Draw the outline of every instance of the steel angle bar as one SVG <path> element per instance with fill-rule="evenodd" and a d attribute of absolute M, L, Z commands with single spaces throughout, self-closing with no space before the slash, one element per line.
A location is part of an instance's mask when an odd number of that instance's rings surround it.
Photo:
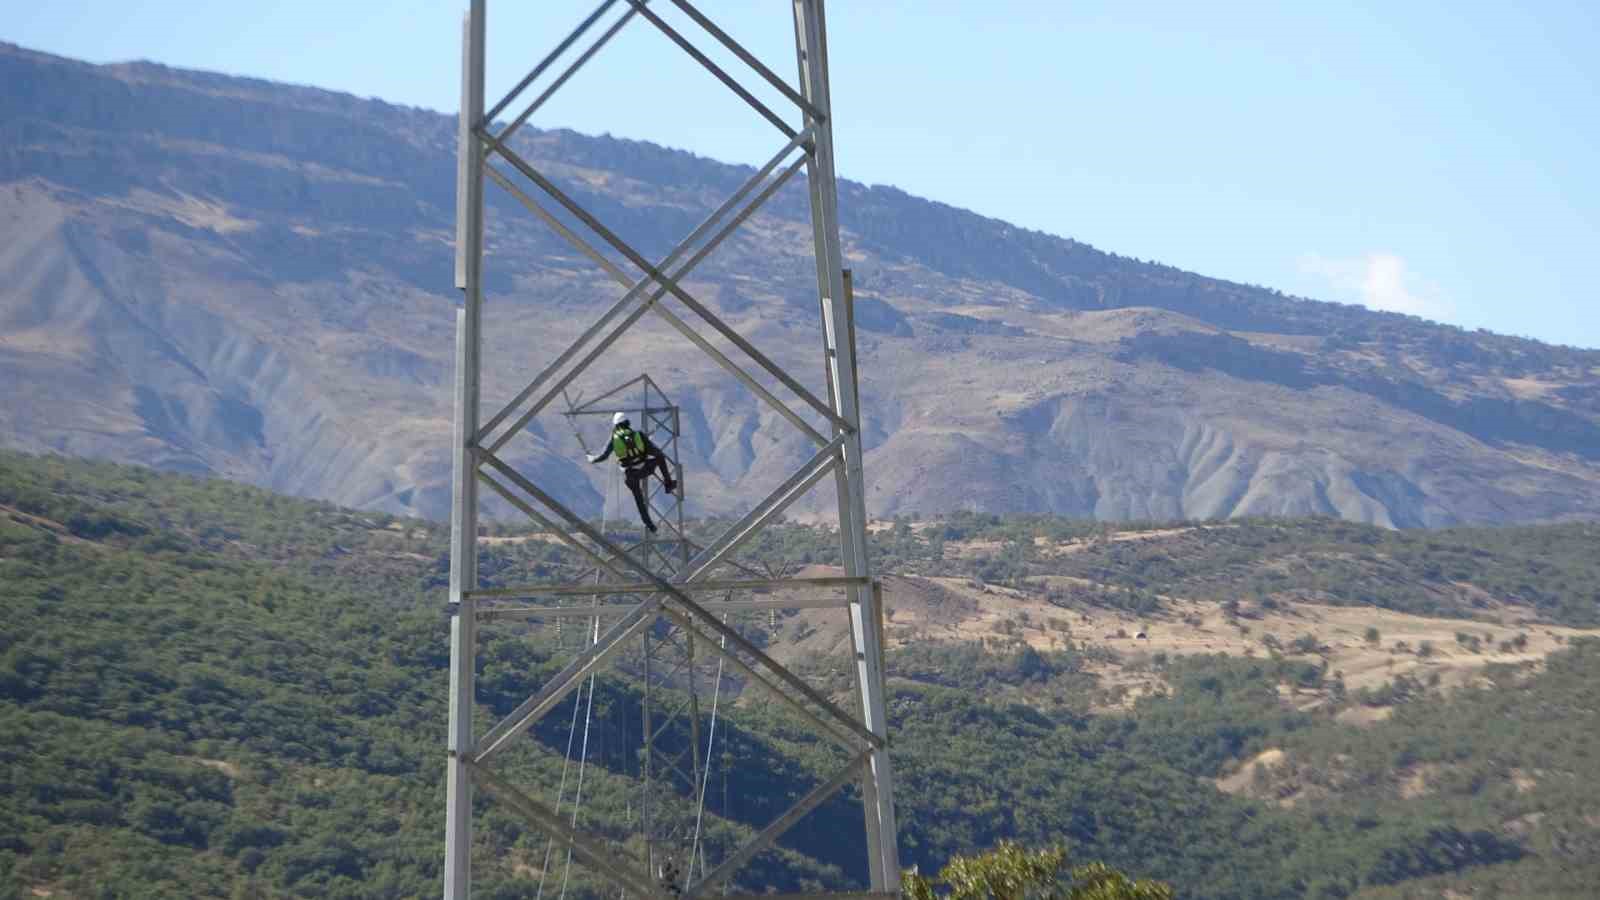
<path fill-rule="evenodd" d="M 501 139 L 508 139 L 518 129 L 585 64 L 620 31 L 635 14 L 636 10 L 630 9 L 605 32 L 518 116 L 501 134 Z"/>
<path fill-rule="evenodd" d="M 735 549 L 806 492 L 837 464 L 837 454 L 845 439 L 845 435 L 838 435 L 825 445 L 803 466 L 741 520 L 730 527 L 690 562 L 693 572 L 687 580 L 693 580 Z"/>
<path fill-rule="evenodd" d="M 687 595 L 625 550 L 609 540 L 590 525 L 514 469 L 493 455 L 487 453 L 482 455 L 482 462 L 494 469 L 518 488 L 550 509 L 571 526 L 596 545 L 605 549 L 663 592 L 692 609 L 697 606 Z"/>
<path fill-rule="evenodd" d="M 657 740 L 675 724 L 683 719 L 683 714 L 689 704 L 685 701 L 676 708 L 670 711 L 667 715 L 652 722 L 652 730 L 643 738 L 646 744 Z M 677 673 L 680 668 L 667 672 L 669 676 Z"/>
<path fill-rule="evenodd" d="M 673 759 L 669 759 L 663 754 L 657 753 L 655 773 L 658 779 L 675 793 L 679 793 L 678 788 L 682 785 L 692 785 L 697 783 L 698 779 L 684 770 L 682 766 L 684 761 L 683 757 L 688 755 L 689 750 L 685 750 Z"/>
<path fill-rule="evenodd" d="M 676 528 L 665 513 L 659 508 L 655 501 L 660 494 L 653 494 L 647 499 L 647 504 L 653 515 L 660 518 L 659 525 L 667 530 L 667 537 L 657 540 L 663 542 L 674 542 L 685 538 Z"/>
<path fill-rule="evenodd" d="M 836 427 L 851 432 L 853 427 L 784 370 L 771 361 L 744 338 L 696 301 L 678 283 L 685 275 L 687 269 L 704 258 L 715 244 L 708 244 L 676 273 L 670 276 L 661 272 L 523 159 L 501 143 L 484 135 L 489 147 L 499 154 L 619 252 L 625 256 L 665 290 L 693 309 L 710 325 Z M 730 224 L 735 227 L 754 212 L 754 207 L 765 201 L 782 184 L 771 184 Z M 786 181 L 808 161 L 802 156 L 779 180 Z M 725 237 L 729 228 L 720 233 Z"/>
<path fill-rule="evenodd" d="M 681 702 L 664 717 L 652 723 L 653 727 L 651 731 L 645 738 L 646 743 L 654 742 L 663 736 L 674 725 L 687 720 L 685 715 L 690 707 L 690 702 L 686 699 Z M 671 758 L 679 760 L 688 752 L 689 748 L 685 747 Z M 681 672 L 684 667 L 678 666 L 667 674 L 675 675 Z"/>
<path fill-rule="evenodd" d="M 725 860 L 714 870 L 693 886 L 685 896 L 685 900 L 701 896 L 707 890 L 713 888 L 734 874 L 757 854 L 771 847 L 775 841 L 796 824 L 800 819 L 837 793 L 853 778 L 858 776 L 870 753 L 866 751 L 858 755 L 828 781 L 816 787 L 770 824 L 748 843 Z"/>
<path fill-rule="evenodd" d="M 741 335 L 674 283 L 671 287 L 671 293 L 764 369 L 836 427 L 848 431 L 852 430 L 846 421 L 837 416 L 829 405 L 825 404 Z M 736 216 L 731 225 L 737 227 L 778 190 L 806 164 L 806 159 L 802 156 L 766 187 L 756 199 Z M 663 307 L 657 307 L 658 312 L 671 316 Z M 681 322 L 676 325 L 682 332 L 685 327 Z M 681 273 L 675 280 L 681 280 Z M 669 317 L 670 323 L 676 317 Z"/>
<path fill-rule="evenodd" d="M 608 9 L 615 4 L 616 0 L 605 0 L 563 40 L 551 51 L 502 99 L 492 107 L 485 117 L 486 121 L 492 122 L 508 106 L 559 57 L 605 14 Z"/>
<path fill-rule="evenodd" d="M 796 104 L 808 115 L 819 120 L 825 120 L 826 116 L 797 91 L 765 65 L 728 34 L 686 0 L 671 1 L 699 25 L 766 80 L 787 98 Z"/>
<path fill-rule="evenodd" d="M 625 308 L 637 293 L 649 286 L 647 282 L 635 282 L 607 260 L 606 271 L 629 291 L 555 361 L 484 426 L 478 432 L 477 439 L 481 442 L 522 403 L 575 354 L 612 318 Z M 662 267 L 668 266 L 697 242 L 718 222 L 753 190 L 764 181 L 810 132 L 809 128 L 786 145 L 687 236 L 663 259 Z M 586 254 L 599 252 L 574 236 L 569 238 Z M 712 240 L 713 246 L 726 238 L 723 233 Z M 551 214 L 538 207 L 537 213 L 543 217 Z M 562 225 L 562 235 L 572 234 Z M 680 278 L 684 270 L 679 269 Z"/>
<path fill-rule="evenodd" d="M 659 897 L 661 893 L 652 887 L 648 877 L 641 879 L 623 856 L 613 853 L 592 838 L 573 829 L 557 813 L 526 794 L 482 765 L 474 764 L 471 768 L 473 780 L 490 794 L 525 817 L 538 828 L 570 848 L 574 856 L 599 875 L 626 891 L 642 897 Z"/>
<path fill-rule="evenodd" d="M 725 558 L 717 562 L 721 565 L 726 566 L 736 572 L 754 579 L 766 577 L 770 577 L 771 572 L 763 572 L 738 561 Z M 689 550 L 696 555 L 704 551 L 704 546 L 698 544 L 691 540 L 688 544 Z"/>
<path fill-rule="evenodd" d="M 658 527 L 665 529 L 664 535 L 653 539 L 655 544 L 676 544 L 685 539 L 683 534 L 677 530 L 670 517 L 654 502 L 655 498 L 651 497 L 647 505 L 654 516 L 659 517 Z M 667 512 L 675 511 L 675 506 L 667 505 Z"/>
<path fill-rule="evenodd" d="M 665 567 L 666 571 L 671 572 L 673 567 L 673 560 L 662 551 L 661 546 L 665 543 L 673 543 L 669 541 L 665 542 L 650 541 L 649 545 L 655 558 Z"/>
<path fill-rule="evenodd" d="M 637 294 L 652 286 L 646 279 L 634 282 L 614 266 L 606 269 L 628 292 L 610 308 L 605 315 L 569 346 L 505 407 L 477 431 L 477 440 L 481 443 L 507 418 L 604 328 L 607 323 L 629 305 Z M 660 267 L 670 266 L 713 228 L 753 190 L 766 179 L 800 142 L 798 137 L 785 146 L 686 237 L 664 259 Z M 742 211 L 731 222 L 723 226 L 686 262 L 676 270 L 673 279 L 681 279 L 707 256 L 747 218 L 751 211 Z M 598 358 L 599 352 L 593 352 L 568 375 L 559 387 L 565 387 Z M 526 174 L 532 167 L 508 150 L 501 149 L 502 156 Z M 605 347 L 616 340 L 639 317 L 633 314 L 626 324 L 613 330 L 606 338 Z M 749 207 L 764 204 L 775 188 L 760 193 Z M 514 434 L 530 420 L 537 412 L 522 417 L 510 431 Z M 542 409 L 560 391 L 551 391 L 536 409 Z M 655 292 L 648 302 L 653 303 L 666 294 L 664 287 Z M 637 257 L 630 248 L 627 252 Z"/>
<path fill-rule="evenodd" d="M 826 437 L 812 427 L 789 407 L 748 374 L 684 320 L 663 306 L 657 305 L 651 308 L 689 340 L 736 377 L 792 424 L 819 445 L 826 442 Z M 726 327 L 698 302 L 690 300 L 686 304 L 706 318 L 721 332 Z M 771 372 L 782 371 L 747 343 L 743 349 Z M 723 334 L 736 336 L 735 344 L 746 343 L 730 327 Z M 788 381 L 786 373 L 782 380 Z M 836 418 L 830 413 L 830 420 Z"/>
<path fill-rule="evenodd" d="M 492 166 L 485 166 L 485 173 L 499 185 L 582 253 L 602 268 L 615 279 L 631 281 L 621 268 L 577 234 L 523 191 L 507 176 Z"/>
<path fill-rule="evenodd" d="M 694 748 L 690 747 L 683 750 L 673 758 L 669 759 L 662 755 L 658 757 L 659 767 L 657 771 L 661 775 L 675 775 L 680 782 L 670 786 L 676 789 L 685 788 L 692 789 L 694 785 L 698 784 L 699 779 L 684 769 L 685 756 L 686 758 Z"/>
<path fill-rule="evenodd" d="M 510 427 L 506 429 L 486 447 L 487 453 L 496 453 L 510 441 L 566 388 L 603 354 L 656 303 L 656 298 L 650 298 L 639 305 L 620 322 L 569 371 L 559 379 L 549 391 L 525 411 Z"/>
<path fill-rule="evenodd" d="M 449 683 L 445 812 L 445 847 L 442 880 L 445 900 L 468 900 L 471 882 L 472 802 L 471 772 L 464 755 L 474 744 L 473 715 L 477 645 L 475 603 L 462 597 L 462 591 L 479 586 L 476 534 L 478 499 L 472 447 L 481 405 L 483 191 L 482 174 L 486 155 L 472 135 L 482 116 L 484 105 L 483 78 L 486 7 L 484 0 L 472 0 L 462 26 L 462 75 L 457 137 L 457 202 L 455 282 L 463 291 L 462 304 L 456 314 L 454 412 L 451 436 L 451 515 L 449 593 L 458 610 L 450 619 Z"/>
<path fill-rule="evenodd" d="M 519 509 L 550 529 L 565 542 L 586 554 L 617 576 L 626 578 L 627 572 L 617 567 L 616 562 L 620 561 L 652 578 L 656 576 L 640 565 L 627 551 L 610 541 L 561 503 L 540 489 L 514 468 L 491 453 L 480 451 L 480 464 L 486 464 L 569 523 L 574 524 L 579 532 L 596 546 L 613 554 L 613 558 L 608 560 L 541 515 L 528 504 L 480 470 L 480 478 L 494 485 L 497 491 Z"/>
<path fill-rule="evenodd" d="M 855 391 L 856 346 L 849 342 L 848 325 L 851 315 L 847 302 L 839 229 L 838 202 L 831 126 L 825 122 L 814 123 L 816 134 L 808 173 L 819 292 L 823 314 L 825 367 L 828 371 L 829 395 L 843 418 L 858 426 L 860 420 Z M 870 884 L 877 891 L 899 887 L 892 771 L 888 754 L 872 754 L 862 780 L 863 809 L 868 840 Z M 872 593 L 852 588 L 851 627 L 856 683 L 860 689 L 862 721 L 876 734 L 886 734 L 882 671 Z M 837 476 L 839 523 L 842 562 L 849 575 L 870 575 L 865 528 L 866 516 L 861 442 L 858 431 L 845 443 Z M 824 111 L 830 110 L 824 0 L 794 0 L 796 55 L 804 94 Z"/>
<path fill-rule="evenodd" d="M 607 243 L 625 256 L 643 272 L 654 274 L 660 279 L 659 273 L 646 259 L 546 177 L 507 145 L 486 131 L 479 129 L 478 134 L 487 147 L 499 155 L 561 205 Z"/>
<path fill-rule="evenodd" d="M 741 84 L 652 11 L 645 7 L 645 0 L 628 0 L 635 10 L 659 29 L 675 43 L 760 114 L 787 136 L 792 137 L 797 133 L 793 128 L 745 88 Z"/>
<path fill-rule="evenodd" d="M 719 900 L 900 900 L 901 894 L 890 892 L 829 892 L 825 893 L 719 894 Z"/>
<path fill-rule="evenodd" d="M 850 727 L 851 733 L 859 735 L 863 740 L 853 739 L 847 734 L 838 730 L 809 707 L 783 690 L 770 678 L 736 655 L 736 651 L 713 644 L 712 649 L 733 667 L 804 717 L 822 734 L 830 738 L 850 752 L 861 752 L 863 742 L 872 745 L 873 736 L 858 723 L 802 682 L 803 692 L 828 711 L 832 716 Z M 660 613 L 699 639 L 709 641 L 710 637 L 694 628 L 684 615 L 664 606 Z M 780 668 L 773 671 L 790 679 L 798 680 L 796 676 Z"/>
<path fill-rule="evenodd" d="M 693 593 L 707 593 L 740 590 L 764 590 L 778 588 L 838 589 L 853 586 L 868 586 L 869 580 L 862 577 L 838 576 L 721 580 L 705 580 L 677 583 L 678 589 Z M 511 599 L 546 596 L 581 596 L 659 592 L 659 587 L 643 582 L 626 582 L 589 585 L 533 585 L 505 588 L 491 588 L 468 591 L 463 593 L 475 599 Z"/>
<path fill-rule="evenodd" d="M 704 609 L 676 584 L 670 582 L 618 548 L 523 476 L 492 455 L 486 454 L 483 460 L 522 490 L 556 512 L 572 526 L 598 545 L 605 546 L 661 589 L 661 594 L 643 604 L 672 619 L 699 638 L 716 645 L 692 626 L 692 620 L 698 618 L 734 647 L 716 647 L 717 652 L 739 665 L 744 665 L 737 657 L 737 652 L 745 652 L 782 681 L 794 688 L 876 747 L 885 741 L 843 712 L 803 680 L 776 661 L 738 632 Z M 613 627 L 613 632 L 619 630 L 629 617 Z M 666 605 L 667 600 L 681 606 L 682 610 Z"/>
<path fill-rule="evenodd" d="M 612 411 L 611 409 L 601 410 L 596 408 L 601 402 L 627 390 L 642 382 L 647 382 L 649 376 L 639 375 L 618 386 L 582 403 L 568 412 L 573 415 L 602 415 Z"/>
<path fill-rule="evenodd" d="M 801 134 L 787 145 L 693 232 L 679 246 L 685 250 L 705 234 L 706 230 L 720 221 L 758 184 L 764 185 L 760 191 L 717 231 L 715 235 L 670 276 L 661 273 L 682 254 L 677 247 L 658 267 L 652 267 L 626 244 L 608 233 L 597 232 L 644 271 L 661 286 L 655 295 L 657 299 L 669 292 L 682 299 L 686 292 L 679 285 L 689 270 L 698 265 L 724 240 L 758 210 L 808 162 L 803 154 L 774 178 L 770 177 L 778 164 L 790 153 L 805 135 Z M 791 383 L 797 394 L 804 396 L 804 390 Z M 576 202 L 567 198 L 562 205 Z M 819 412 L 827 412 L 827 408 L 819 406 Z M 759 354 L 755 354 L 758 362 L 763 361 Z"/>
<path fill-rule="evenodd" d="M 581 406 L 566 411 L 564 415 L 581 416 L 609 415 L 623 404 L 614 404 L 602 409 L 593 408 L 598 406 L 601 398 L 596 399 L 585 403 Z M 656 414 L 662 412 L 661 408 L 651 407 L 641 409 L 637 407 L 630 407 L 626 411 L 637 411 L 644 413 Z"/>
<path fill-rule="evenodd" d="M 666 634 L 658 643 L 668 646 L 685 654 L 684 660 L 677 664 L 680 669 L 690 664 L 691 650 L 687 639 L 680 629 L 668 629 Z"/>
<path fill-rule="evenodd" d="M 681 318 L 662 306 L 656 305 L 651 308 L 687 339 L 710 357 L 810 439 L 819 445 L 825 443 L 827 439 L 786 404 L 779 399 Z"/>
<path fill-rule="evenodd" d="M 661 599 L 655 598 L 644 601 L 608 629 L 598 640 L 582 651 L 535 694 L 526 700 L 481 737 L 474 748 L 472 762 L 480 764 L 485 763 L 504 748 L 520 731 L 536 723 L 569 694 L 578 688 L 586 677 L 623 648 L 628 640 L 649 626 L 660 611 Z"/>
<path fill-rule="evenodd" d="M 814 688 L 781 664 L 776 662 L 719 619 L 715 619 L 718 633 L 737 644 L 731 648 L 723 646 L 698 629 L 684 614 L 664 604 L 660 614 L 680 625 L 688 635 L 711 644 L 711 649 L 802 712 L 820 728 L 835 736 L 848 749 L 855 750 L 860 748 L 856 742 L 845 739 L 797 700 L 780 691 L 763 675 L 739 658 L 738 652 L 745 652 L 783 682 L 791 686 L 871 746 L 881 746 L 885 741 L 871 732 L 861 723 L 840 709 Z"/>
<path fill-rule="evenodd" d="M 478 478 L 493 489 L 501 497 L 542 526 L 550 530 L 565 543 L 589 558 L 599 566 L 619 576 L 626 574 L 615 567 L 612 560 L 608 560 L 561 529 L 494 478 L 479 470 Z"/>
<path fill-rule="evenodd" d="M 493 431 L 542 385 L 583 349 L 584 345 L 634 301 L 638 292 L 630 290 L 582 335 L 572 343 L 521 392 L 478 430 L 477 439 L 481 446 L 492 435 Z M 643 316 L 647 307 L 641 305 L 636 308 L 606 336 L 601 345 L 592 351 L 578 367 L 563 378 L 541 400 L 535 412 L 522 416 L 489 449 L 494 453 L 524 427 L 543 407 L 551 402 L 585 369 L 635 322 Z"/>

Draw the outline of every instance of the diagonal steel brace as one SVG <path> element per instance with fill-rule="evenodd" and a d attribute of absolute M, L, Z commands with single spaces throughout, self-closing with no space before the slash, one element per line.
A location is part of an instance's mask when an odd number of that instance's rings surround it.
<path fill-rule="evenodd" d="M 838 792 L 854 778 L 859 776 L 872 751 L 868 750 L 855 757 L 828 781 L 816 787 L 759 833 L 756 837 L 721 863 L 718 867 L 691 888 L 684 900 L 692 900 L 729 878 L 758 853 L 768 848 L 807 814 Z"/>

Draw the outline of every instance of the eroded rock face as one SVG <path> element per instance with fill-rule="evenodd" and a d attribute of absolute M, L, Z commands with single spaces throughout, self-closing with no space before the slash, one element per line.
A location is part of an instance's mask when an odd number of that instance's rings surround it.
<path fill-rule="evenodd" d="M 438 517 L 447 513 L 453 317 L 453 119 L 325 92 L 144 65 L 97 67 L 0 46 L 0 378 L 0 441 L 11 447 L 106 457 L 238 479 L 339 503 Z M 870 510 L 876 515 L 971 508 L 1131 519 L 1323 514 L 1398 527 L 1600 516 L 1600 354 L 1455 329 L 1356 308 L 1298 300 L 1110 255 L 893 191 L 841 183 L 841 204 L 858 293 Z M 649 315 L 568 389 L 573 401 L 649 371 L 677 401 L 693 512 L 726 514 L 747 508 L 815 451 L 793 426 L 662 322 Z M 494 365 L 483 392 L 491 414 L 621 294 L 617 287 L 497 189 L 491 192 L 485 350 Z M 825 398 L 804 189 L 794 184 L 690 276 L 686 287 Z M 646 144 L 526 129 L 519 150 L 648 253 L 663 253 L 750 173 Z M 609 468 L 584 465 L 578 435 L 592 448 L 604 437 L 603 419 L 567 423 L 561 396 L 502 452 L 586 514 L 623 514 Z M 821 495 L 796 511 L 827 511 Z"/>

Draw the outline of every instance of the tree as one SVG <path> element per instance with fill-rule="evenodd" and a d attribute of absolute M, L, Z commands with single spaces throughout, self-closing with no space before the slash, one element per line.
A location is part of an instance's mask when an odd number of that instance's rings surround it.
<path fill-rule="evenodd" d="M 1068 866 L 1065 848 L 1029 851 L 1010 841 L 1002 841 L 995 849 L 976 856 L 955 856 L 934 878 L 925 878 L 913 870 L 904 875 L 904 894 L 911 900 L 1079 900 L 1173 900 L 1175 895 L 1171 887 L 1163 883 L 1135 879 L 1099 863 Z"/>

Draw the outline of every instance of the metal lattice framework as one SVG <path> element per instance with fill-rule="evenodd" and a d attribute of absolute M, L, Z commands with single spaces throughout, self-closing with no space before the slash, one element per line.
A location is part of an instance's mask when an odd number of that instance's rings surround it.
<path fill-rule="evenodd" d="M 648 535 L 639 543 L 625 548 L 639 556 L 659 574 L 670 575 L 686 565 L 697 548 L 687 536 L 684 523 L 685 502 L 684 473 L 680 458 L 681 415 L 679 409 L 648 374 L 642 374 L 592 398 L 575 403 L 565 412 L 582 444 L 581 427 L 584 420 L 593 417 L 607 418 L 617 412 L 623 412 L 654 445 L 660 448 L 679 487 L 675 494 L 666 494 L 652 480 L 647 500 L 654 519 L 668 527 L 665 535 Z M 626 398 L 638 390 L 638 402 L 635 406 Z"/>
<path fill-rule="evenodd" d="M 661 873 L 676 870 L 679 857 L 685 861 L 685 877 L 693 875 L 692 861 L 698 845 L 697 815 L 689 814 L 671 795 L 694 797 L 702 792 L 706 771 L 702 758 L 700 690 L 704 658 L 697 659 L 694 636 L 670 621 L 661 621 L 641 634 L 638 662 L 642 691 L 639 830 L 644 840 L 644 868 L 662 880 Z M 645 498 L 655 520 L 667 529 L 664 534 L 644 534 L 640 541 L 624 544 L 624 549 L 660 576 L 671 580 L 701 548 L 687 536 L 684 520 L 686 486 L 679 454 L 681 429 L 680 410 L 648 374 L 641 375 L 584 402 L 571 405 L 566 413 L 582 445 L 582 420 L 622 412 L 665 455 L 678 487 L 668 495 L 651 479 Z M 480 609 L 480 621 L 506 612 L 532 618 L 552 618 L 558 626 L 582 606 L 555 610 L 520 603 L 509 610 Z M 663 703 L 655 688 L 662 683 L 682 688 L 681 695 Z M 595 635 L 605 615 L 597 610 L 582 611 Z M 607 574 L 598 567 L 584 576 L 601 585 Z M 674 740 L 685 730 L 689 740 Z M 637 391 L 637 405 L 628 399 Z"/>
<path fill-rule="evenodd" d="M 464 25 L 458 184 L 456 284 L 464 292 L 457 325 L 450 601 L 452 605 L 445 884 L 446 900 L 470 897 L 472 794 L 478 788 L 561 843 L 577 861 L 627 895 L 697 897 L 720 889 L 806 815 L 850 784 L 860 785 L 872 896 L 897 893 L 899 873 L 881 670 L 881 599 L 869 572 L 854 333 L 839 234 L 822 0 L 791 0 L 799 83 L 792 87 L 686 0 L 668 1 L 792 106 L 792 125 L 641 0 L 606 0 L 491 109 L 484 102 L 486 0 L 472 0 Z M 717 659 L 789 707 L 823 739 L 838 745 L 848 761 L 740 846 L 678 885 L 664 883 L 652 865 L 581 831 L 492 766 L 497 756 L 636 639 L 646 644 L 645 665 L 667 665 L 662 649 L 681 654 L 692 682 L 696 657 Z M 691 545 L 678 527 L 672 552 L 618 542 L 579 516 L 507 460 L 504 448 L 637 322 L 652 312 L 701 350 L 815 445 L 815 455 L 706 546 Z M 653 262 L 615 233 L 511 147 L 511 138 L 548 99 L 630 22 L 640 19 L 655 27 L 772 125 L 784 142 L 778 152 L 666 256 Z M 481 401 L 485 181 L 490 179 L 618 282 L 622 296 L 506 404 L 485 417 Z M 685 277 L 802 169 L 809 194 L 827 395 L 819 398 L 684 288 Z M 491 618 L 539 618 L 579 615 L 607 624 L 563 669 L 481 735 L 473 732 L 474 678 L 479 622 Z M 730 611 L 840 606 L 849 612 L 856 710 L 848 711 L 774 659 L 725 620 Z M 481 483 L 594 565 L 590 583 L 483 589 L 477 570 L 478 490 Z M 734 552 L 830 475 L 835 485 L 843 576 L 827 578 L 760 578 L 734 564 Z M 702 760 L 659 759 L 644 772 L 703 787 Z M 545 85 L 508 124 L 501 118 L 543 78 Z M 738 591 L 783 589 L 778 599 L 733 599 Z M 559 73 L 556 64 L 588 37 L 587 45 Z M 711 342 L 714 335 L 735 348 L 730 356 Z M 675 713 L 697 724 L 698 709 Z M 591 599 L 588 607 L 563 605 L 578 597 Z"/>

